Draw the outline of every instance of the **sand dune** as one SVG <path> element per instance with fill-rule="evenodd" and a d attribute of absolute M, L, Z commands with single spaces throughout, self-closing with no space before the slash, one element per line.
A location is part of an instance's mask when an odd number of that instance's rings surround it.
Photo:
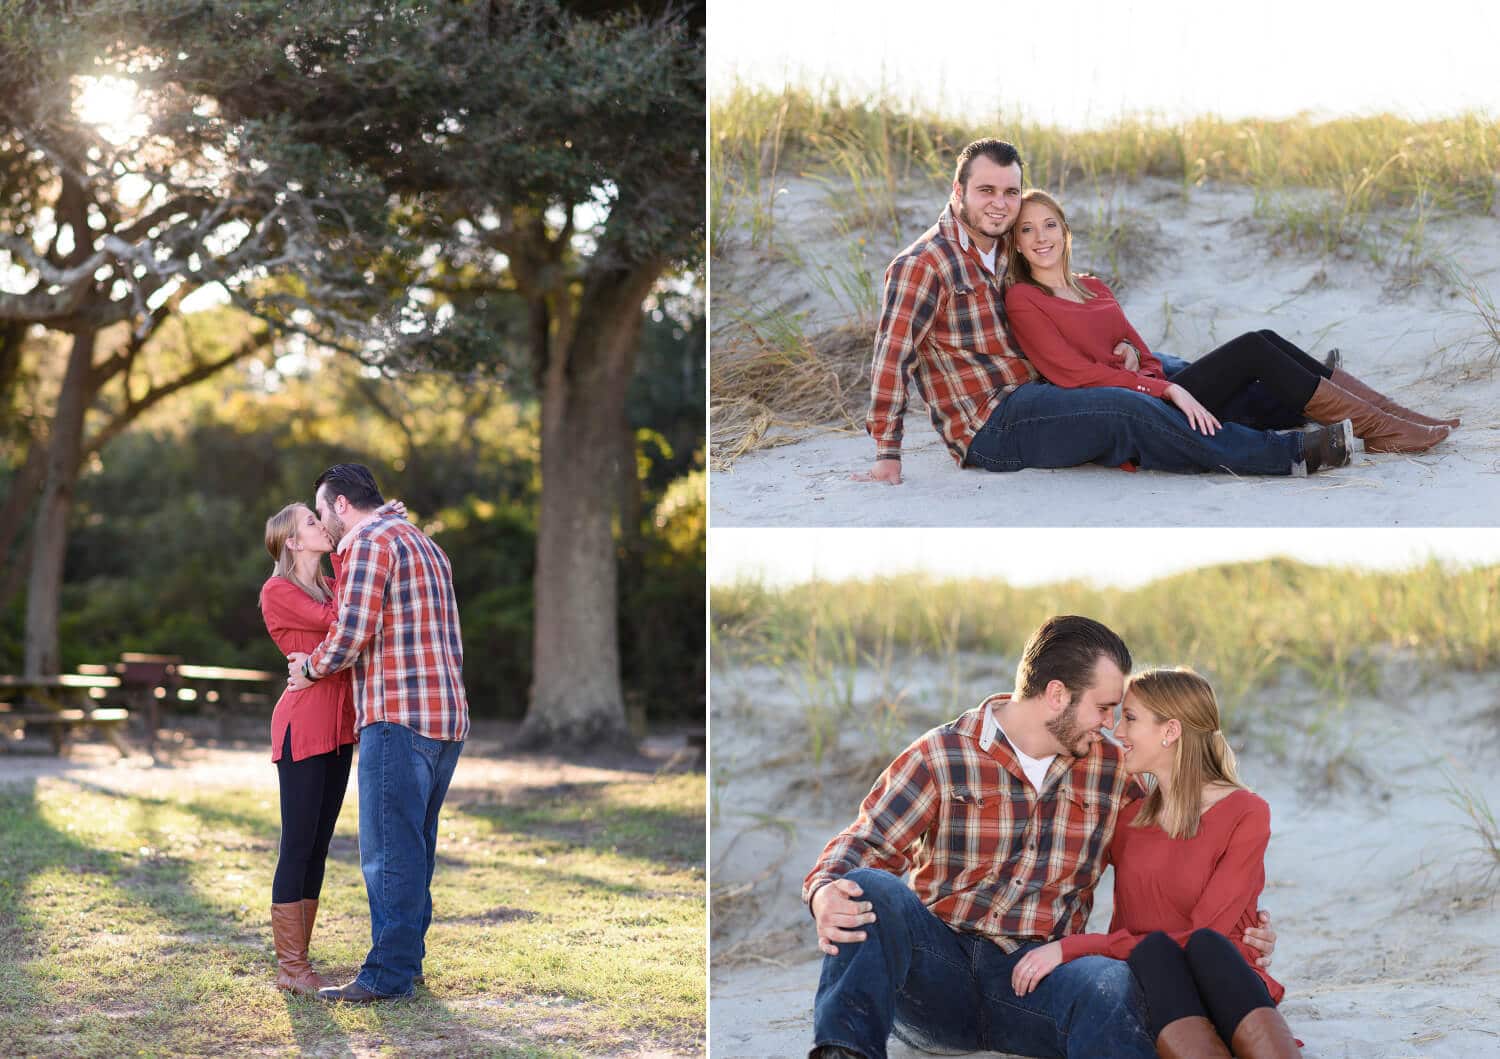
<path fill-rule="evenodd" d="M 1074 266 L 1126 278 L 1116 291 L 1139 332 L 1156 347 L 1191 360 L 1244 330 L 1271 327 L 1319 356 L 1334 346 L 1344 351 L 1347 369 L 1423 411 L 1463 416 L 1465 426 L 1423 456 L 1358 453 L 1349 467 L 1301 479 L 1136 473 L 1095 466 L 1003 474 L 956 469 L 916 400 L 907 416 L 903 485 L 892 489 L 849 480 L 873 461 L 873 443 L 853 430 L 797 429 L 794 443 L 753 451 L 711 476 L 711 517 L 713 526 L 828 525 L 1290 525 L 1492 525 L 1500 521 L 1500 382 L 1481 318 L 1442 272 L 1453 267 L 1482 290 L 1500 290 L 1500 219 L 1495 216 L 1434 220 L 1426 226 L 1420 261 L 1414 264 L 1391 236 L 1373 237 L 1385 263 L 1376 266 L 1369 246 L 1330 254 L 1297 249 L 1272 239 L 1254 216 L 1254 193 L 1238 187 L 1196 188 L 1184 204 L 1180 184 L 1150 180 L 1111 189 L 1073 188 L 1064 197 L 1079 236 Z M 851 269 L 851 236 L 830 208 L 841 189 L 800 178 L 777 201 L 776 252 L 752 249 L 743 232 L 713 262 L 712 300 L 715 348 L 728 341 L 737 319 L 777 311 L 813 334 L 851 321 L 852 299 L 826 277 Z M 877 286 L 889 258 L 933 222 L 943 202 L 943 188 L 913 189 L 900 200 L 901 234 L 871 230 L 852 258 Z M 1132 233 L 1112 263 L 1096 233 L 1124 227 Z"/>

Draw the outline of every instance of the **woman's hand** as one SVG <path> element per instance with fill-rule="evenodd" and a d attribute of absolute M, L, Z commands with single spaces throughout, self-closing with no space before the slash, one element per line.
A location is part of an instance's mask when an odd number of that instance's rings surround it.
<path fill-rule="evenodd" d="M 1036 988 L 1037 984 L 1062 962 L 1062 950 L 1060 942 L 1050 942 L 1028 952 L 1017 964 L 1013 970 L 1012 979 L 1012 986 L 1016 997 L 1025 996 Z"/>
<path fill-rule="evenodd" d="M 1114 348 L 1113 352 L 1116 357 L 1122 358 L 1124 370 L 1133 372 L 1140 371 L 1140 353 L 1129 341 L 1121 340 Z"/>
<path fill-rule="evenodd" d="M 1213 436 L 1221 426 L 1220 421 L 1209 412 L 1194 396 L 1179 385 L 1174 383 L 1165 391 L 1165 398 L 1184 413 L 1193 429 L 1208 436 Z"/>

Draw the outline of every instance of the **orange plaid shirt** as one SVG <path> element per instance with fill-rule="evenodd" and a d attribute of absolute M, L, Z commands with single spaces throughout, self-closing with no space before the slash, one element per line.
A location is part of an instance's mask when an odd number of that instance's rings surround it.
<path fill-rule="evenodd" d="M 1001 276 L 986 269 L 974 245 L 948 205 L 932 228 L 894 259 L 885 274 L 882 312 L 875 341 L 867 431 L 876 443 L 876 459 L 900 459 L 909 378 L 914 379 L 934 425 L 960 467 L 972 439 L 1007 394 L 1020 385 L 1041 377 L 1018 349 L 1007 327 Z M 997 249 L 997 262 L 1004 262 L 1004 242 Z"/>
<path fill-rule="evenodd" d="M 949 723 L 925 733 L 901 753 L 874 784 L 853 824 L 832 839 L 804 881 L 802 897 L 808 903 L 816 889 L 858 867 L 872 867 L 904 876 L 925 905 L 954 930 L 986 936 L 1007 953 L 1026 942 L 1049 941 L 1083 931 L 1092 907 L 1094 889 L 1102 876 L 1119 810 L 1138 793 L 1123 768 L 1120 749 L 1102 739 L 1080 760 L 1061 753 L 1050 764 L 1040 794 L 1032 787 L 1002 732 L 983 746 L 986 708 L 1009 697 L 997 694 Z"/>

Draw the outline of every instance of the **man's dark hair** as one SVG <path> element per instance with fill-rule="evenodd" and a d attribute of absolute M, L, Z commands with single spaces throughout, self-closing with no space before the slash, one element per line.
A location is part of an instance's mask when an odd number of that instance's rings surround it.
<path fill-rule="evenodd" d="M 1085 617 L 1066 615 L 1051 617 L 1035 631 L 1026 644 L 1017 671 L 1015 694 L 1020 698 L 1030 698 L 1041 694 L 1052 680 L 1059 680 L 1074 696 L 1093 686 L 1095 668 L 1101 656 L 1109 658 L 1126 674 L 1131 670 L 1131 657 L 1127 647 L 1118 635 L 1101 623 Z"/>
<path fill-rule="evenodd" d="M 369 467 L 359 464 L 348 463 L 333 465 L 323 472 L 314 483 L 314 496 L 320 488 L 326 485 L 330 504 L 335 496 L 343 495 L 351 505 L 364 511 L 380 507 L 384 501 Z"/>
<path fill-rule="evenodd" d="M 983 155 L 999 166 L 1018 165 L 1024 176 L 1024 163 L 1016 147 L 1007 141 L 990 138 L 973 141 L 960 152 L 956 163 L 955 179 L 963 189 L 967 188 L 973 161 L 976 156 Z"/>

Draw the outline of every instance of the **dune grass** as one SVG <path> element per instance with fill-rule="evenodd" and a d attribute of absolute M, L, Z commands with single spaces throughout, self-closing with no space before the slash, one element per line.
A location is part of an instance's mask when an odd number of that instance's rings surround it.
<path fill-rule="evenodd" d="M 1435 562 L 1403 572 L 1365 572 L 1271 559 L 1201 568 L 1130 589 L 1101 588 L 1076 582 L 1021 588 L 999 580 L 949 580 L 911 575 L 865 581 L 815 582 L 777 589 L 749 580 L 711 590 L 712 664 L 717 667 L 751 664 L 779 668 L 809 709 L 808 744 L 814 756 L 832 724 L 856 710 L 855 674 L 888 672 L 895 657 L 918 656 L 956 669 L 964 657 L 983 655 L 1009 674 L 1026 637 L 1044 618 L 1057 613 L 1084 613 L 1113 627 L 1129 643 L 1137 666 L 1190 663 L 1213 681 L 1229 728 L 1244 731 L 1266 705 L 1261 691 L 1291 675 L 1335 711 L 1358 693 L 1376 689 L 1383 664 L 1400 657 L 1402 664 L 1440 670 L 1485 671 L 1500 668 L 1500 567 L 1450 568 Z M 973 703 L 940 703 L 951 714 Z M 886 721 L 896 727 L 910 729 L 910 722 Z M 1004 676 L 994 690 L 1009 689 Z"/>
<path fill-rule="evenodd" d="M 946 185 L 958 149 L 979 136 L 996 135 L 1016 143 L 1027 163 L 1029 183 L 1067 194 L 1071 185 L 1155 176 L 1177 181 L 1185 190 L 1211 180 L 1250 186 L 1267 217 L 1281 213 L 1288 235 L 1337 246 L 1359 232 L 1376 209 L 1398 215 L 1418 229 L 1434 211 L 1489 212 L 1495 204 L 1500 121 L 1478 111 L 1426 122 L 1385 115 L 1316 121 L 1306 117 L 1230 120 L 1206 115 L 1183 121 L 1165 121 L 1151 116 L 1123 117 L 1098 129 L 1066 130 L 1003 111 L 961 119 L 908 105 L 889 97 L 852 98 L 836 87 L 792 86 L 778 92 L 740 84 L 715 98 L 709 111 L 717 202 L 748 188 L 759 190 L 779 173 L 802 171 L 842 178 L 861 212 L 883 225 L 891 217 L 894 192 L 915 178 Z M 1325 200 L 1314 209 L 1285 196 L 1300 189 L 1326 192 Z"/>
<path fill-rule="evenodd" d="M 294 1054 L 564 1056 L 650 1051 L 701 1053 L 704 1028 L 704 777 L 696 774 L 507 792 L 455 791 L 445 810 L 423 987 L 413 1000 L 365 1008 L 335 1007 L 275 991 L 266 907 L 279 827 L 273 789 L 209 791 L 173 798 L 125 795 L 60 779 L 0 789 L 0 1054 L 89 1056 Z M 368 912 L 359 870 L 353 806 L 345 806 L 331 854 L 312 953 L 322 971 L 342 983 L 357 969 L 369 944 Z"/>

